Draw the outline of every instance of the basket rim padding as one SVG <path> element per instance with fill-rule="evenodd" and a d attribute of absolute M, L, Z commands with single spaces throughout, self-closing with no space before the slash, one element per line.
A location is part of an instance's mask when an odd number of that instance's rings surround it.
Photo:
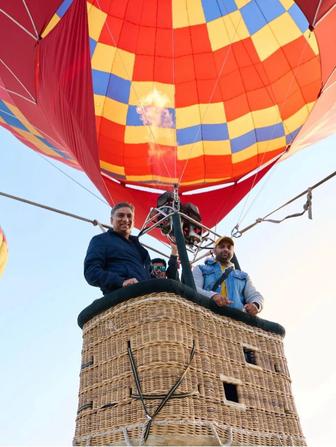
<path fill-rule="evenodd" d="M 198 293 L 191 288 L 182 284 L 181 282 L 169 279 L 151 279 L 153 280 L 144 281 L 127 287 L 121 288 L 107 294 L 100 298 L 95 300 L 88 306 L 81 311 L 77 320 L 79 327 L 82 329 L 85 323 L 106 310 L 130 299 L 158 292 L 168 292 L 176 294 L 202 307 L 209 309 L 216 314 L 220 315 L 224 315 L 238 321 L 243 322 L 251 326 L 257 327 L 266 331 L 274 333 L 284 337 L 285 333 L 284 327 L 277 323 L 256 317 L 250 315 L 237 309 L 226 307 L 218 307 L 212 300 Z"/>

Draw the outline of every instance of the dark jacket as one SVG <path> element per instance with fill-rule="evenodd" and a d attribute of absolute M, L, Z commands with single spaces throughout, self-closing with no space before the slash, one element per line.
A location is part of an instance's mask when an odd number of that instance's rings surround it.
<path fill-rule="evenodd" d="M 121 287 L 123 283 L 126 279 L 135 278 L 139 281 L 151 279 L 150 272 L 150 258 L 148 252 L 140 244 L 137 237 L 131 236 L 127 239 L 112 230 L 111 230 L 93 237 L 89 245 L 84 263 L 84 276 L 89 284 L 95 286 L 100 287 L 104 294 Z"/>
<path fill-rule="evenodd" d="M 179 280 L 178 267 L 178 257 L 174 255 L 171 255 L 168 262 L 168 267 L 166 272 L 166 276 L 168 280 L 169 279 Z"/>

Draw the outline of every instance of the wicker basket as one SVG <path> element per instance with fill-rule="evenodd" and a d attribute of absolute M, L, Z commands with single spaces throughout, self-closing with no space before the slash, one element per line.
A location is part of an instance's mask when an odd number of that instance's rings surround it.
<path fill-rule="evenodd" d="M 95 316 L 83 326 L 83 340 L 82 363 L 80 379 L 79 404 L 74 445 L 261 445 L 272 446 L 277 445 L 300 446 L 305 444 L 291 391 L 291 383 L 283 350 L 282 336 L 213 312 L 174 293 L 159 292 L 149 294 L 122 302 Z M 184 379 L 150 424 L 149 436 L 146 442 L 149 418 L 145 415 L 144 404 L 148 415 L 152 416 L 164 398 L 184 372 Z M 140 394 L 135 382 L 136 373 L 141 381 Z M 136 364 L 135 374 L 131 367 L 132 355 Z M 142 392 L 144 400 L 139 398 Z"/>

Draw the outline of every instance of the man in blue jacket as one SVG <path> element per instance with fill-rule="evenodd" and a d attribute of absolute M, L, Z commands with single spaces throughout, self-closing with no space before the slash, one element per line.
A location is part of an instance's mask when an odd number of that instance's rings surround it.
<path fill-rule="evenodd" d="M 111 223 L 113 229 L 93 237 L 89 245 L 84 263 L 84 276 L 89 284 L 95 286 L 100 287 L 103 293 L 106 294 L 116 289 L 138 283 L 138 282 L 151 279 L 150 268 L 150 258 L 146 249 L 141 246 L 137 237 L 131 235 L 134 221 L 134 206 L 126 201 L 113 206 L 111 213 Z"/>
<path fill-rule="evenodd" d="M 254 316 L 261 311 L 263 303 L 263 297 L 254 287 L 247 273 L 238 270 L 234 270 L 234 265 L 231 261 L 234 254 L 234 241 L 229 237 L 221 237 L 216 241 L 214 251 L 215 259 L 207 259 L 204 265 L 196 266 L 193 271 L 194 280 L 198 292 L 214 300 L 218 306 L 227 306 L 239 309 L 248 313 Z"/>

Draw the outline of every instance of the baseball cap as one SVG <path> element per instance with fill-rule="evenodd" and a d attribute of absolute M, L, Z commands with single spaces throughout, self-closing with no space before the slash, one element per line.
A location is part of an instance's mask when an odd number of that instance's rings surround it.
<path fill-rule="evenodd" d="M 223 236 L 219 238 L 215 241 L 215 247 L 219 245 L 220 243 L 225 242 L 229 243 L 230 245 L 234 246 L 234 242 L 233 239 L 227 236 Z"/>

